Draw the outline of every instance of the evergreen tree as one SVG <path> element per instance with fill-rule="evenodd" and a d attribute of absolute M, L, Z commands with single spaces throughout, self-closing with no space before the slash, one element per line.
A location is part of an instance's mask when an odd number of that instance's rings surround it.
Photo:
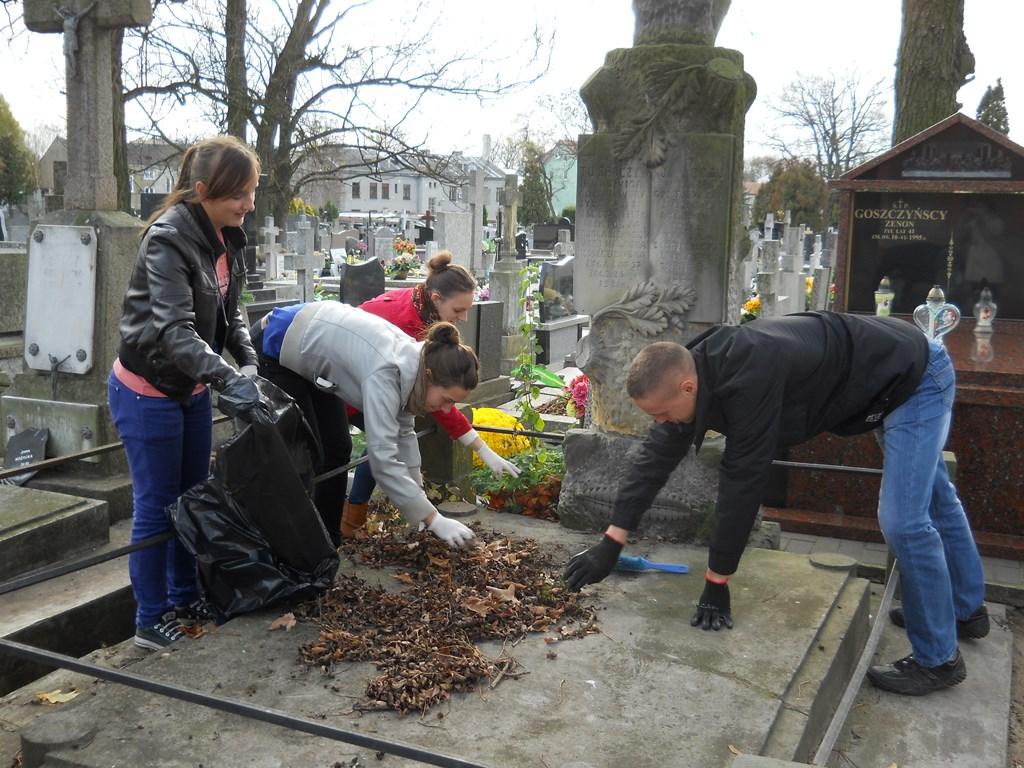
<path fill-rule="evenodd" d="M 523 181 L 520 188 L 521 202 L 518 212 L 518 223 L 525 225 L 547 222 L 553 218 L 554 214 L 551 208 L 550 183 L 546 176 L 541 157 L 543 152 L 537 145 L 527 142 L 524 148 L 524 168 Z"/>
<path fill-rule="evenodd" d="M 755 199 L 753 215 L 754 221 L 759 222 L 764 220 L 766 213 L 790 210 L 793 224 L 805 224 L 814 231 L 822 231 L 826 222 L 827 189 L 824 181 L 818 174 L 813 162 L 806 160 L 787 160 L 776 163 L 769 181 L 762 185 Z"/>
<path fill-rule="evenodd" d="M 26 144 L 24 132 L 15 119 L 5 99 L 0 95 L 0 205 L 8 204 L 15 205 L 24 200 L 34 190 L 36 178 L 35 159 Z"/>
<path fill-rule="evenodd" d="M 1008 115 L 1001 78 L 998 77 L 996 87 L 988 86 L 978 106 L 976 116 L 978 120 L 991 128 L 1004 134 L 1009 134 Z"/>

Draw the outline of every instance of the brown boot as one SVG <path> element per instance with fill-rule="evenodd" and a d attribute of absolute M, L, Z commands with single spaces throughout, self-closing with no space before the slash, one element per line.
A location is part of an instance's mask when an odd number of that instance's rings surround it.
<path fill-rule="evenodd" d="M 367 515 L 368 503 L 354 504 L 346 500 L 343 509 L 340 529 L 343 538 L 350 539 L 360 538 L 365 536 L 365 526 Z"/>

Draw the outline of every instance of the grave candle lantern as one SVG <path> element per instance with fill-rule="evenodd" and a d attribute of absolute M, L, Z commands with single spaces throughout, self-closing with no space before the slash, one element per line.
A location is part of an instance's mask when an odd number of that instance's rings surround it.
<path fill-rule="evenodd" d="M 945 302 L 945 296 L 940 286 L 936 285 L 930 290 L 925 304 L 920 305 L 914 310 L 913 317 L 915 322 L 925 335 L 942 343 L 942 338 L 956 327 L 960 319 L 960 311 L 956 306 Z"/>
<path fill-rule="evenodd" d="M 974 316 L 976 320 L 975 329 L 975 333 L 993 333 L 993 322 L 996 316 L 997 310 L 997 305 L 992 299 L 991 289 L 985 286 L 981 291 L 979 300 L 974 307 Z"/>
<path fill-rule="evenodd" d="M 891 308 L 894 296 L 889 278 L 884 276 L 874 294 L 876 306 L 876 316 L 881 316 L 886 317 L 890 316 Z"/>

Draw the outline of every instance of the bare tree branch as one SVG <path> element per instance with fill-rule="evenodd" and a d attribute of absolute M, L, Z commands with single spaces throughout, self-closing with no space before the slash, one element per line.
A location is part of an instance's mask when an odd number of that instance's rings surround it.
<path fill-rule="evenodd" d="M 839 176 L 888 146 L 889 123 L 883 111 L 884 89 L 881 81 L 864 86 L 855 73 L 838 78 L 833 74 L 827 77 L 799 75 L 790 83 L 770 107 L 780 121 L 768 136 L 768 144 L 785 158 L 813 160 L 821 178 L 830 179 Z"/>

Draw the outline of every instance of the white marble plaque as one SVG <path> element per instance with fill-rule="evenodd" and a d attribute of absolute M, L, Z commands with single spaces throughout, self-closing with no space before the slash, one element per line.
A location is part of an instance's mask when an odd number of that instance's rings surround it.
<path fill-rule="evenodd" d="M 86 374 L 94 365 L 93 339 L 94 335 L 97 253 L 95 229 L 85 226 L 66 226 L 41 224 L 36 227 L 28 244 L 29 267 L 25 330 L 24 339 L 26 364 L 34 370 L 51 371 L 51 359 L 59 364 L 58 370 L 62 373 Z"/>

